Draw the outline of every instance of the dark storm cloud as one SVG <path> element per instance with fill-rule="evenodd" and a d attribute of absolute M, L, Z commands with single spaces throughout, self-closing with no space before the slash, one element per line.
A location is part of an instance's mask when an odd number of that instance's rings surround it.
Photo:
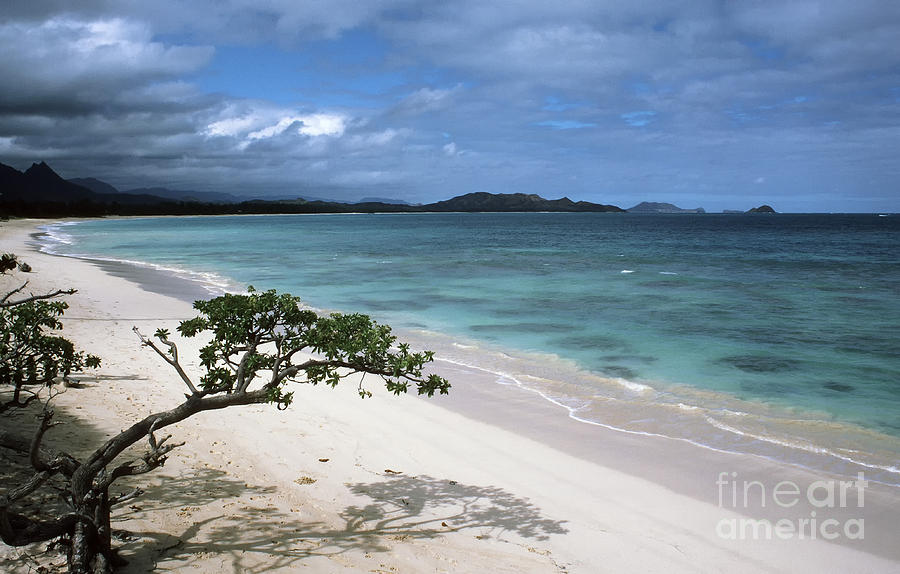
<path fill-rule="evenodd" d="M 182 46 L 168 46 L 152 40 L 152 32 L 145 26 L 118 19 L 95 21 L 84 21 L 53 17 L 38 24 L 26 22 L 6 22 L 0 25 L 0 51 L 11 56 L 0 59 L 0 73 L 7 87 L 0 94 L 0 106 L 5 110 L 28 113 L 33 112 L 51 115 L 73 113 L 119 102 L 137 87 L 179 77 L 197 70 L 207 63 L 213 52 L 212 47 Z"/>

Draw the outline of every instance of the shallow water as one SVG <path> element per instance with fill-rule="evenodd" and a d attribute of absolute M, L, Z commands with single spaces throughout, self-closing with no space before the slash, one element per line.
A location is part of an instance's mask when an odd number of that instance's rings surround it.
<path fill-rule="evenodd" d="M 57 253 L 148 263 L 197 281 L 215 291 L 253 286 L 295 292 L 315 307 L 366 312 L 437 350 L 440 359 L 494 372 L 499 383 L 524 385 L 585 422 L 636 432 L 671 436 L 718 449 L 770 456 L 813 467 L 851 473 L 859 461 L 885 482 L 900 483 L 900 293 L 900 218 L 869 215 L 721 215 L 521 214 L 388 214 L 136 219 L 92 221 L 49 228 L 44 248 Z"/>

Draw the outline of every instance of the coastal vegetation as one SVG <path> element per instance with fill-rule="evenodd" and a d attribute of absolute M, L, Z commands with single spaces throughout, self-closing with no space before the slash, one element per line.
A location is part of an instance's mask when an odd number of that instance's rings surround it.
<path fill-rule="evenodd" d="M 424 371 L 433 358 L 431 351 L 413 352 L 406 343 L 398 343 L 389 326 L 379 324 L 362 314 L 333 314 L 322 316 L 301 306 L 297 296 L 270 291 L 228 295 L 194 303 L 198 316 L 181 322 L 176 331 L 183 338 L 202 336 L 207 342 L 199 351 L 199 377 L 184 367 L 173 334 L 162 328 L 150 336 L 135 330 L 140 343 L 166 363 L 185 390 L 183 401 L 171 408 L 150 414 L 97 445 L 86 457 L 45 446 L 45 437 L 54 426 L 53 398 L 60 392 L 53 384 L 66 378 L 68 372 L 99 366 L 99 358 L 76 352 L 73 345 L 56 334 L 66 305 L 54 299 L 73 291 L 64 291 L 12 300 L 23 288 L 15 288 L 3 298 L 5 314 L 44 304 L 44 313 L 24 314 L 19 322 L 4 321 L 0 335 L 10 341 L 29 329 L 33 342 L 55 337 L 56 346 L 48 346 L 43 359 L 22 352 L 27 346 L 4 347 L 3 372 L 24 373 L 29 398 L 9 403 L 18 407 L 41 407 L 37 427 L 30 437 L 0 429 L 0 445 L 28 467 L 17 473 L 6 470 L 7 480 L 0 499 L 0 539 L 9 546 L 23 546 L 44 541 L 66 552 L 69 573 L 109 573 L 122 563 L 112 543 L 111 515 L 115 507 L 144 494 L 139 486 L 123 492 L 112 492 L 118 480 L 147 473 L 163 465 L 169 452 L 185 443 L 171 442 L 171 435 L 157 436 L 162 429 L 197 414 L 236 406 L 267 403 L 284 410 L 295 398 L 290 383 L 323 384 L 333 387 L 351 374 L 372 374 L 383 380 L 388 391 L 398 395 L 413 389 L 420 395 L 446 394 L 451 386 L 445 378 Z M 16 378 L 0 380 L 0 392 L 17 396 Z M 357 390 L 361 398 L 372 396 L 360 377 Z M 12 270 L 14 258 L 3 260 L 7 270 Z M 0 422 L 11 422 L 6 412 Z M 147 443 L 140 453 L 138 443 Z"/>
<path fill-rule="evenodd" d="M 20 286 L 15 287 L 0 298 L 0 388 L 4 391 L 0 397 L 0 414 L 11 409 L 27 407 L 41 396 L 41 392 L 60 382 L 69 383 L 69 374 L 100 366 L 99 357 L 76 350 L 72 342 L 56 334 L 62 327 L 61 318 L 68 306 L 60 297 L 74 294 L 75 290 L 57 290 L 42 294 L 24 294 L 29 282 L 25 280 Z M 3 254 L 0 258 L 0 274 L 18 269 L 26 273 L 31 268 L 12 254 Z"/>

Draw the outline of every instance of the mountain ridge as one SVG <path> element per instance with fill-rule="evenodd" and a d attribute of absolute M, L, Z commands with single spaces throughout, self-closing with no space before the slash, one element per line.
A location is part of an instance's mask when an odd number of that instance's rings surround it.
<path fill-rule="evenodd" d="M 535 194 L 514 193 L 498 194 L 475 192 L 424 205 L 370 201 L 354 203 L 306 199 L 280 200 L 255 199 L 242 201 L 235 196 L 213 192 L 191 192 L 170 190 L 166 188 L 139 188 L 123 192 L 97 178 L 77 178 L 66 181 L 43 161 L 34 164 L 23 173 L 0 162 L 0 206 L 5 214 L 43 217 L 113 215 L 271 213 L 347 213 L 352 212 L 385 213 L 410 212 L 625 212 L 617 206 L 580 201 L 575 202 L 566 197 L 550 200 Z"/>

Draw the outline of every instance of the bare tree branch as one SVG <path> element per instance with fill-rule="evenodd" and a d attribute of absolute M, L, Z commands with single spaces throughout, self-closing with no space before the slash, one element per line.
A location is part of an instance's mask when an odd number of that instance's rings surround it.
<path fill-rule="evenodd" d="M 137 498 L 143 495 L 145 491 L 137 486 L 135 489 L 130 492 L 120 495 L 116 497 L 111 497 L 108 502 L 109 506 L 112 507 Z"/>
<path fill-rule="evenodd" d="M 31 444 L 29 451 L 29 455 L 30 461 L 34 469 L 39 472 L 51 470 L 51 466 L 41 458 L 41 442 L 46 431 L 57 425 L 51 421 L 54 414 L 53 409 L 45 408 L 42 414 L 40 425 L 33 438 Z"/>
<path fill-rule="evenodd" d="M 28 284 L 27 281 L 19 287 L 5 294 L 0 300 L 0 308 L 12 307 L 31 302 L 56 298 L 65 295 L 71 295 L 77 293 L 77 289 L 56 290 L 46 294 L 35 295 L 33 294 L 23 299 L 10 301 L 9 298 L 14 295 L 23 291 Z"/>
<path fill-rule="evenodd" d="M 164 336 L 158 337 L 162 343 L 169 347 L 169 353 L 167 354 L 154 343 L 152 339 L 143 335 L 136 326 L 132 328 L 141 341 L 143 345 L 151 348 L 171 366 L 175 369 L 176 372 L 189 389 L 192 395 L 196 395 L 198 391 L 189 377 L 180 364 L 178 358 L 177 346 Z"/>

